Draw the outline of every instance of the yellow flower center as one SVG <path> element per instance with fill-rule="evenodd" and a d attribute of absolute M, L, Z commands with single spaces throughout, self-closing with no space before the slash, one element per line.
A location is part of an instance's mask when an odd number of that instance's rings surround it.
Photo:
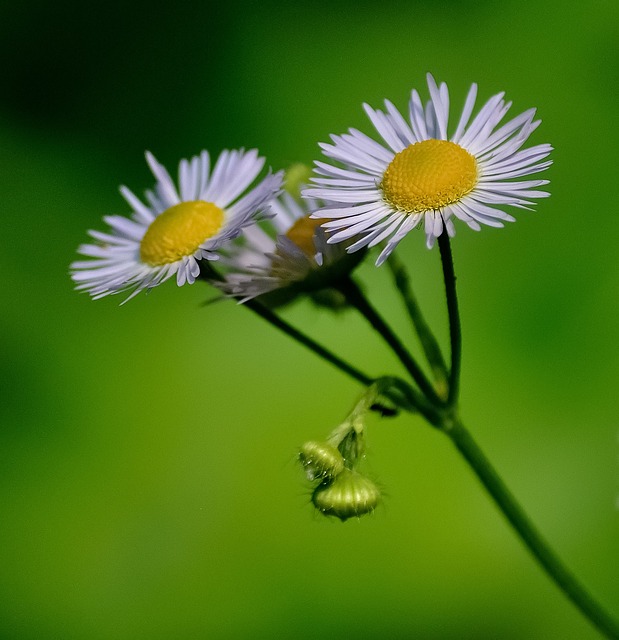
<path fill-rule="evenodd" d="M 160 266 L 173 263 L 182 258 L 193 254 L 204 241 L 216 234 L 223 224 L 224 216 L 224 211 L 213 203 L 201 201 L 191 201 L 180 203 L 169 208 L 159 215 L 151 224 L 147 230 L 140 244 L 140 257 L 143 262 L 151 266 Z"/>
<path fill-rule="evenodd" d="M 326 219 L 314 219 L 306 216 L 296 220 L 292 227 L 285 234 L 308 258 L 313 258 L 316 252 L 314 238 L 317 227 L 326 221 Z"/>
<path fill-rule="evenodd" d="M 417 213 L 430 210 L 437 210 L 447 205 L 458 201 L 475 187 L 477 180 L 477 168 L 475 158 L 464 149 L 455 143 L 443 140 L 429 139 L 411 145 L 397 153 L 385 171 L 381 185 L 385 200 L 393 206 L 408 213 Z"/>

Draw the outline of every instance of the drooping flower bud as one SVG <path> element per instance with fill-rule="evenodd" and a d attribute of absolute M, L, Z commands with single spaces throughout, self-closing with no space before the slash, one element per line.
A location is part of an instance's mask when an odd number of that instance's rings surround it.
<path fill-rule="evenodd" d="M 344 470 L 344 460 L 338 449 L 334 446 L 325 442 L 309 441 L 302 446 L 299 455 L 299 459 L 305 470 L 309 480 L 328 479 L 334 478 Z"/>
<path fill-rule="evenodd" d="M 312 496 L 313 505 L 324 515 L 333 515 L 344 521 L 351 517 L 359 517 L 367 513 L 372 513 L 379 503 L 381 498 L 380 491 L 373 481 L 358 472 L 346 468 L 330 482 L 326 481 L 317 487 Z"/>

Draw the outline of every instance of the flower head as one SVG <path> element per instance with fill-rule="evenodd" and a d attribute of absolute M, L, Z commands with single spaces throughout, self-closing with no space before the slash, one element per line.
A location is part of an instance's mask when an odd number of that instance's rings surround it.
<path fill-rule="evenodd" d="M 438 85 L 429 73 L 427 79 L 430 97 L 424 107 L 417 91 L 411 91 L 408 122 L 389 101 L 385 99 L 385 112 L 363 105 L 367 114 L 383 141 L 382 145 L 354 128 L 340 136 L 332 136 L 333 144 L 321 144 L 323 153 L 344 167 L 316 161 L 314 187 L 304 190 L 304 197 L 320 198 L 336 203 L 318 209 L 312 217 L 329 220 L 321 226 L 330 232 L 328 243 L 347 241 L 354 236 L 360 238 L 347 247 L 349 252 L 388 241 L 375 264 L 380 265 L 409 231 L 423 223 L 428 249 L 445 230 L 451 236 L 455 235 L 454 218 L 460 219 L 476 231 L 483 225 L 502 227 L 504 221 L 514 221 L 513 217 L 498 208 L 507 205 L 529 210 L 533 204 L 532 199 L 549 196 L 547 192 L 538 190 L 548 180 L 514 180 L 546 169 L 552 161 L 543 161 L 553 149 L 549 144 L 542 144 L 525 149 L 521 148 L 541 121 L 535 119 L 535 109 L 528 110 L 499 127 L 511 104 L 505 102 L 503 92 L 490 98 L 471 121 L 478 86 L 471 86 L 455 131 L 448 134 L 449 95 L 446 83 Z"/>
<path fill-rule="evenodd" d="M 299 202 L 289 193 L 285 192 L 269 204 L 274 216 L 265 222 L 264 229 L 257 225 L 245 229 L 238 241 L 228 247 L 221 261 L 225 271 L 221 280 L 212 283 L 228 295 L 240 298 L 241 302 L 268 294 L 263 300 L 273 306 L 290 301 L 299 293 L 312 293 L 329 287 L 329 283 L 339 274 L 347 273 L 358 264 L 362 256 L 352 257 L 346 254 L 345 245 L 332 245 L 327 242 L 327 232 L 319 226 L 323 220 L 313 218 L 311 214 L 319 205 L 310 199 Z"/>
<path fill-rule="evenodd" d="M 127 300 L 144 290 L 153 288 L 175 275 L 179 286 L 193 283 L 200 273 L 199 260 L 218 260 L 221 248 L 268 210 L 268 204 L 280 190 L 282 174 L 269 174 L 250 191 L 245 193 L 263 168 L 264 161 L 255 150 L 226 151 L 221 153 L 211 172 L 209 154 L 205 150 L 198 156 L 179 162 L 179 189 L 166 170 L 150 153 L 145 154 L 147 161 L 157 181 L 153 190 L 146 191 L 146 205 L 126 187 L 121 187 L 120 192 L 133 210 L 130 218 L 116 215 L 103 217 L 110 228 L 109 232 L 88 231 L 98 243 L 81 245 L 77 252 L 91 259 L 71 263 L 71 274 L 78 290 L 87 290 L 94 299 L 125 291 L 133 291 Z"/>

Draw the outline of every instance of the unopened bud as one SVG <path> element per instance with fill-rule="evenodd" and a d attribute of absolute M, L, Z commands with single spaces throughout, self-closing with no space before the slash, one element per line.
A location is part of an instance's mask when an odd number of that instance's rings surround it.
<path fill-rule="evenodd" d="M 299 459 L 305 470 L 309 480 L 334 478 L 344 470 L 344 460 L 340 452 L 336 447 L 325 442 L 309 441 L 302 446 L 299 455 Z"/>
<path fill-rule="evenodd" d="M 379 488 L 367 477 L 355 471 L 346 468 L 331 482 L 326 481 L 317 487 L 313 494 L 312 499 L 314 506 L 325 515 L 333 515 L 344 521 L 351 517 L 359 517 L 367 513 L 372 513 L 379 503 L 381 497 Z"/>
<path fill-rule="evenodd" d="M 288 168 L 285 173 L 284 187 L 286 191 L 296 198 L 299 198 L 301 186 L 307 183 L 312 173 L 312 169 L 306 165 L 299 163 L 295 163 Z"/>

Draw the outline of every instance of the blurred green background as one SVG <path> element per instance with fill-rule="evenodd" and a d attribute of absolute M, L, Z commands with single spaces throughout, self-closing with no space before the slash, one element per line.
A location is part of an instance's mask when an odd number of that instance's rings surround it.
<path fill-rule="evenodd" d="M 619 614 L 618 412 L 619 348 L 619 219 L 616 200 L 618 155 L 619 9 L 614 0 L 588 2 L 354 2 L 158 4 L 112 0 L 104 5 L 29 0 L 0 6 L 1 287 L 0 524 L 0 637 L 17 639 L 256 638 L 586 639 L 599 637 L 538 568 L 447 440 L 414 417 L 370 422 L 369 466 L 387 494 L 375 516 L 343 524 L 313 514 L 307 486 L 294 460 L 297 445 L 327 434 L 347 412 L 360 389 L 354 383 L 233 303 L 200 307 L 214 293 L 201 284 L 179 289 L 171 282 L 119 309 L 120 297 L 95 302 L 72 291 L 67 269 L 88 228 L 102 228 L 101 215 L 128 212 L 116 189 L 122 182 L 138 193 L 153 184 L 142 155 L 149 148 L 169 167 L 204 148 L 258 147 L 275 169 L 318 157 L 317 143 L 352 126 L 372 132 L 360 103 L 378 105 L 387 96 L 403 109 L 411 87 L 425 91 L 426 70 L 450 84 L 453 118 L 471 82 L 478 81 L 481 101 L 504 89 L 515 113 L 536 105 L 543 123 L 532 141 L 553 143 L 552 196 L 508 228 L 474 233 L 460 224 L 454 245 L 465 340 L 462 416 L 517 496 L 562 557 L 609 609 Z M 399 372 L 398 366 L 360 319 L 349 313 L 334 318 L 303 302 L 285 316 L 372 374 Z M 427 313 L 443 339 L 446 327 L 438 251 L 427 252 L 421 234 L 411 234 L 400 247 Z M 387 272 L 369 263 L 359 271 L 371 297 L 409 342 L 413 341 L 399 302 L 389 289 Z"/>

